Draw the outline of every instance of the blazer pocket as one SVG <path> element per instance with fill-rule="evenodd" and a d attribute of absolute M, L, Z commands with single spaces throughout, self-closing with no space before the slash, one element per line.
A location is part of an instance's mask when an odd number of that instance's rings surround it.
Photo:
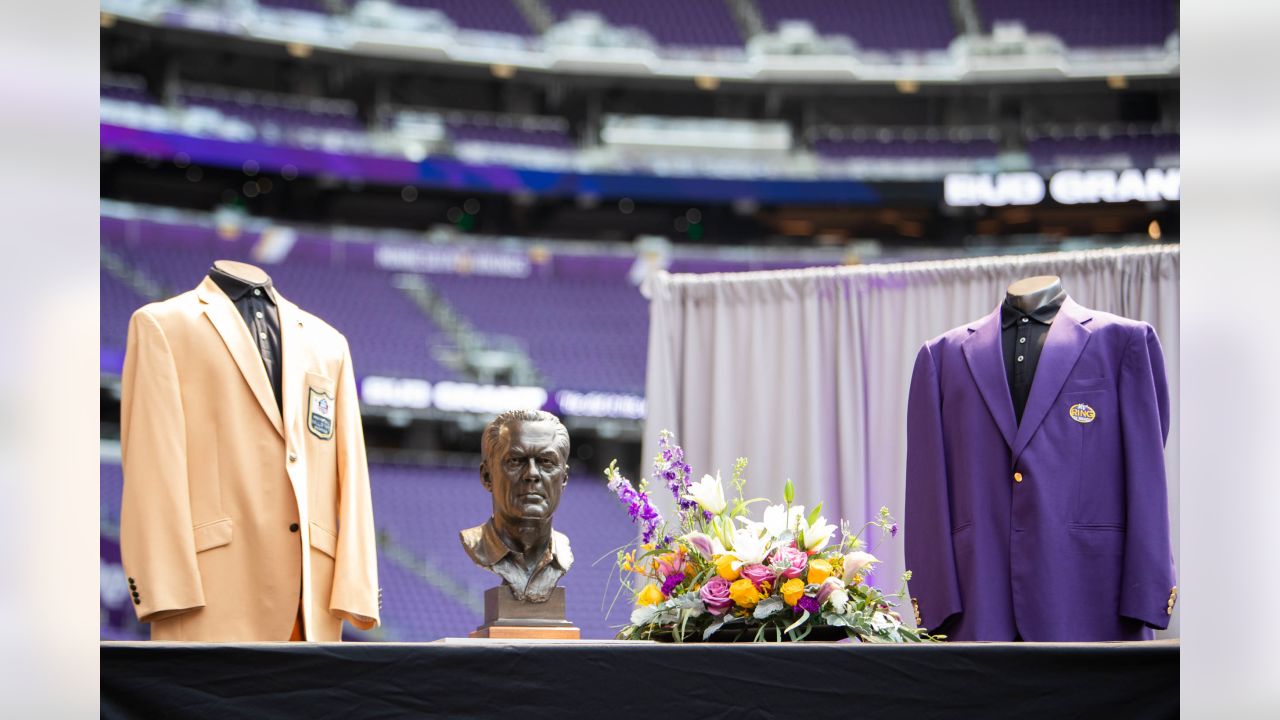
<path fill-rule="evenodd" d="M 314 522 L 310 522 L 310 538 L 312 547 L 317 549 L 331 557 L 336 559 L 337 538 L 336 534 L 326 529 Z"/>
<path fill-rule="evenodd" d="M 332 394 L 336 384 L 333 379 L 321 373 L 310 371 L 304 373 L 307 384 L 317 390 Z"/>
<path fill-rule="evenodd" d="M 193 532 L 195 544 L 195 549 L 197 553 L 229 544 L 233 535 L 233 522 L 231 518 L 223 518 L 223 519 L 202 523 L 193 527 Z"/>
<path fill-rule="evenodd" d="M 972 521 L 967 521 L 957 525 L 951 530 L 951 534 L 954 535 L 968 529 L 973 525 Z"/>
<path fill-rule="evenodd" d="M 1101 389 L 1114 385 L 1113 379 L 1109 377 L 1096 377 L 1092 378 L 1077 378 L 1069 379 L 1061 391 L 1067 393 L 1086 390 Z"/>

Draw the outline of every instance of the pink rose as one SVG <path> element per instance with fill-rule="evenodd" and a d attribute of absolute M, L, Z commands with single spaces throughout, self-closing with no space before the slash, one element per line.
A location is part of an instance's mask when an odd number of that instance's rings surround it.
<path fill-rule="evenodd" d="M 772 566 L 780 570 L 780 576 L 790 579 L 803 577 L 807 562 L 807 556 L 805 552 L 799 550 L 793 546 L 789 545 L 778 548 L 773 554 L 771 561 Z"/>
<path fill-rule="evenodd" d="M 766 566 L 758 564 L 743 565 L 740 569 L 741 576 L 750 580 L 758 590 L 766 582 L 773 584 L 776 578 L 775 574 L 771 569 Z"/>
<path fill-rule="evenodd" d="M 734 604 L 729 594 L 730 583 L 722 577 L 714 576 L 699 588 L 700 595 L 709 613 L 717 616 L 722 615 Z"/>

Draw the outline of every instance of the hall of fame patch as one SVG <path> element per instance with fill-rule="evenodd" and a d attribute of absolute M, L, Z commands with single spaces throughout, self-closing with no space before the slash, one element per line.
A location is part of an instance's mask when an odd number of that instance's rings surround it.
<path fill-rule="evenodd" d="M 334 424 L 334 400 L 329 394 L 311 387 L 309 393 L 308 428 L 312 434 L 323 440 L 332 439 Z"/>

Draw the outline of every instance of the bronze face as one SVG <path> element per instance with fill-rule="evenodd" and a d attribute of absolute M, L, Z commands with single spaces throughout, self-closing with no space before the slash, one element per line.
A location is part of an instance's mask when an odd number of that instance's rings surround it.
<path fill-rule="evenodd" d="M 562 456 L 556 442 L 556 425 L 545 421 L 519 421 L 510 423 L 504 433 L 505 445 L 497 447 L 486 460 L 486 471 L 482 479 L 485 486 L 493 495 L 493 515 L 508 522 L 549 521 L 558 506 L 563 489 L 567 482 L 567 459 Z"/>

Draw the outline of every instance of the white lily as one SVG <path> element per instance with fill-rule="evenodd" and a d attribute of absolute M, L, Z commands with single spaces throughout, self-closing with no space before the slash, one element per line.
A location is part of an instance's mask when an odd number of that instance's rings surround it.
<path fill-rule="evenodd" d="M 745 564 L 762 564 L 770 546 L 770 539 L 756 532 L 751 528 L 740 528 L 735 531 L 732 542 L 733 554 L 739 561 L 734 563 L 735 568 Z"/>
<path fill-rule="evenodd" d="M 705 510 L 718 515 L 727 507 L 722 483 L 718 472 L 715 477 L 705 474 L 700 481 L 690 484 L 688 493 L 684 497 L 695 502 Z"/>
<path fill-rule="evenodd" d="M 824 548 L 829 542 L 836 529 L 835 525 L 827 524 L 824 517 L 819 516 L 814 523 L 810 524 L 803 518 L 798 522 L 801 528 L 805 551 L 815 552 Z"/>
<path fill-rule="evenodd" d="M 853 578 L 858 575 L 862 574 L 873 564 L 880 562 L 875 556 L 864 551 L 856 551 L 845 554 L 843 561 L 843 578 L 845 583 L 853 584 Z"/>
<path fill-rule="evenodd" d="M 772 505 L 765 509 L 762 517 L 763 523 L 769 535 L 776 538 L 789 529 L 795 531 L 798 521 L 804 516 L 804 505 L 793 505 L 789 512 L 784 504 Z"/>
<path fill-rule="evenodd" d="M 834 611 L 838 614 L 843 614 L 847 608 L 849 601 L 848 593 L 843 584 L 841 584 L 832 591 L 828 598 Z"/>

